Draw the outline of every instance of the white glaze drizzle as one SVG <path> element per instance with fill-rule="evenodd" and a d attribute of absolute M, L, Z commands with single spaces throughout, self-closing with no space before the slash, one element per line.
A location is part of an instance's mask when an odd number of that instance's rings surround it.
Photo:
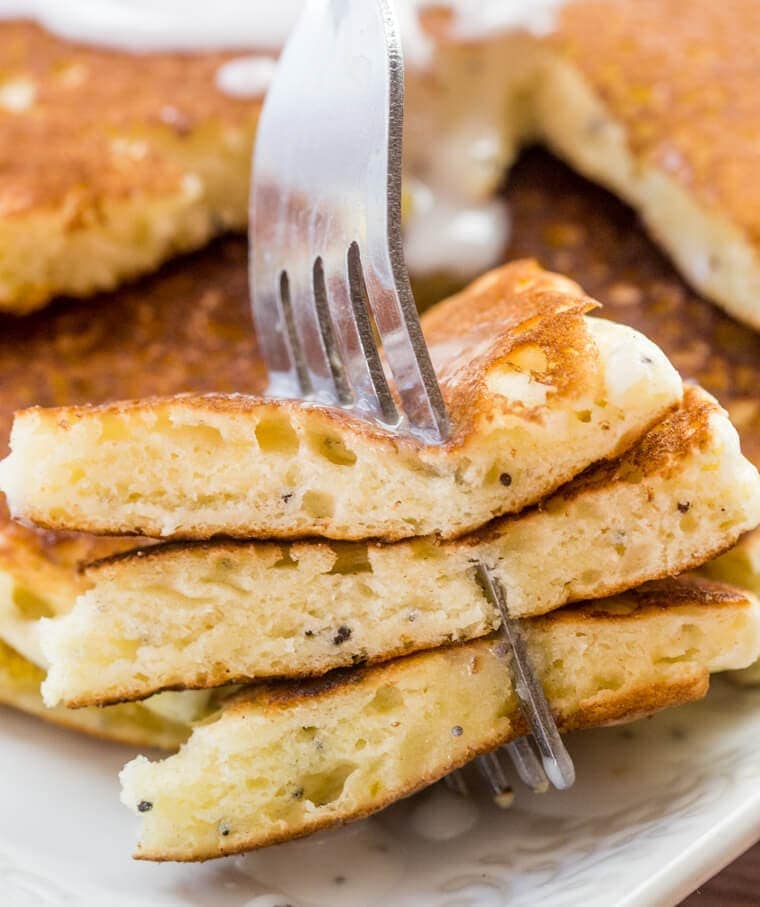
<path fill-rule="evenodd" d="M 277 62 L 275 57 L 260 55 L 248 55 L 233 59 L 221 66 L 217 72 L 216 80 L 218 88 L 230 96 L 240 98 L 255 98 L 263 96 L 267 91 L 275 72 Z"/>
<path fill-rule="evenodd" d="M 53 32 L 73 40 L 132 50 L 164 50 L 260 48 L 273 49 L 282 47 L 306 0 L 147 0 L 0 0 L 0 16 L 33 18 Z M 563 0 L 448 0 L 444 4 L 453 11 L 455 32 L 470 37 L 507 29 L 525 28 L 542 33 L 551 27 L 554 13 Z M 397 0 L 396 7 L 404 34 L 414 29 L 418 12 L 426 7 L 442 5 L 440 0 Z"/>
<path fill-rule="evenodd" d="M 447 5 L 453 10 L 455 17 L 454 25 L 456 33 L 464 37 L 477 37 L 494 32 L 517 29 L 526 29 L 535 34 L 547 34 L 552 30 L 558 9 L 568 0 L 447 0 Z M 423 1 L 420 5 L 435 5 L 434 0 L 428 0 L 427 4 Z"/>
<path fill-rule="evenodd" d="M 442 273 L 465 279 L 489 269 L 497 261 L 508 245 L 511 233 L 511 218 L 508 206 L 502 198 L 483 200 L 453 200 L 441 192 L 436 193 L 427 186 L 412 193 L 412 212 L 405 224 L 405 247 L 407 263 L 411 273 L 417 275 L 431 275 Z"/>
<path fill-rule="evenodd" d="M 135 51 L 201 50 L 256 48 L 277 50 L 284 43 L 303 6 L 303 0 L 0 0 L 0 16 L 32 18 L 52 32 L 66 38 L 92 44 Z"/>
<path fill-rule="evenodd" d="M 405 863 L 402 853 L 393 840 L 375 820 L 321 833 L 303 841 L 295 841 L 236 859 L 237 868 L 245 875 L 286 896 L 286 902 L 308 905 L 328 905 L 332 907 L 376 907 L 385 893 L 394 889 L 404 875 Z"/>

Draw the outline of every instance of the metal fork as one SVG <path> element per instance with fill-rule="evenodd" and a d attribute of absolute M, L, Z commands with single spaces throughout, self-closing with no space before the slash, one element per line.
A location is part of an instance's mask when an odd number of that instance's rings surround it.
<path fill-rule="evenodd" d="M 260 349 L 269 371 L 270 395 L 310 400 L 340 407 L 431 444 L 443 444 L 450 431 L 449 417 L 420 326 L 403 255 L 401 227 L 401 187 L 404 80 L 403 60 L 394 13 L 388 0 L 310 0 L 284 51 L 260 118 L 254 158 L 250 219 L 250 291 Z M 574 781 L 574 766 L 563 744 L 541 686 L 532 671 L 519 623 L 509 616 L 505 592 L 489 566 L 481 562 L 476 569 L 484 592 L 501 614 L 504 638 L 512 650 L 516 692 L 541 760 L 526 737 L 506 746 L 521 779 L 534 790 L 569 787 Z M 509 788 L 499 759 L 493 754 L 477 761 L 496 797 L 505 798 Z M 467 784 L 460 773 L 450 783 L 464 793 Z"/>

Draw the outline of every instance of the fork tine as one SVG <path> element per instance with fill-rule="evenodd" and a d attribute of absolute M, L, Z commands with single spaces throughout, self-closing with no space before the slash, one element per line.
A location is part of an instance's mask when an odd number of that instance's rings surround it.
<path fill-rule="evenodd" d="M 508 753 L 520 779 L 531 789 L 536 793 L 542 793 L 548 790 L 549 783 L 540 761 L 527 737 L 521 737 L 504 747 Z"/>
<path fill-rule="evenodd" d="M 258 349 L 267 366 L 269 381 L 268 393 L 274 396 L 289 397 L 308 396 L 311 392 L 311 386 L 298 339 L 294 329 L 287 272 L 283 269 L 279 272 L 272 271 L 270 280 L 259 279 L 257 289 L 260 306 L 267 310 L 269 317 L 256 324 L 256 336 Z"/>
<path fill-rule="evenodd" d="M 301 366 L 306 372 L 312 388 L 311 397 L 330 404 L 339 402 L 333 371 L 333 363 L 330 357 L 330 325 L 322 321 L 316 302 L 315 272 L 314 265 L 306 267 L 301 266 L 288 269 L 290 306 L 292 317 L 291 329 L 298 342 L 294 350 L 299 350 L 302 357 Z M 325 329 L 328 333 L 326 339 Z"/>
<path fill-rule="evenodd" d="M 322 340 L 331 372 L 338 403 L 342 406 L 350 406 L 354 401 L 354 396 L 346 372 L 344 358 L 337 341 L 330 308 L 323 260 L 321 256 L 315 260 L 313 268 L 314 295 L 319 326 Z"/>
<path fill-rule="evenodd" d="M 524 717 L 530 728 L 541 756 L 546 776 L 557 789 L 567 789 L 574 783 L 575 777 L 573 762 L 563 743 L 541 684 L 532 670 L 524 637 L 519 623 L 509 614 L 505 591 L 502 585 L 487 566 L 481 562 L 476 569 L 482 586 L 489 599 L 497 608 L 501 616 L 501 630 L 512 651 L 515 690 Z"/>
<path fill-rule="evenodd" d="M 514 795 L 510 784 L 499 756 L 499 750 L 487 753 L 478 758 L 477 765 L 481 773 L 487 781 L 490 787 L 494 803 L 501 808 L 505 809 L 511 806 L 514 800 Z"/>
<path fill-rule="evenodd" d="M 376 249 L 366 267 L 366 287 L 369 301 L 383 346 L 385 357 L 393 376 L 410 432 L 428 443 L 440 443 L 446 440 L 450 432 L 448 413 L 423 335 L 403 259 L 394 261 L 392 256 L 380 257 Z M 379 239 L 369 232 L 370 247 L 379 245 Z M 383 241 L 387 248 L 390 237 L 384 237 Z"/>
<path fill-rule="evenodd" d="M 313 395 L 313 387 L 305 359 L 300 339 L 295 328 L 290 291 L 290 283 L 287 271 L 283 270 L 280 275 L 279 286 L 279 297 L 283 326 L 280 331 L 283 340 L 287 340 L 288 348 L 287 355 L 298 380 L 300 396 L 307 397 Z"/>
<path fill-rule="evenodd" d="M 378 401 L 382 420 L 389 424 L 397 424 L 401 419 L 386 377 L 370 318 L 369 301 L 359 245 L 354 241 L 348 249 L 347 262 L 351 302 L 359 340 L 368 369 L 371 386 Z"/>
<path fill-rule="evenodd" d="M 453 792 L 463 797 L 470 797 L 470 790 L 463 771 L 459 769 L 445 776 L 444 781 L 447 787 Z"/>
<path fill-rule="evenodd" d="M 389 411 L 386 404 L 392 398 L 386 382 L 386 400 L 381 399 L 376 390 L 377 370 L 385 381 L 379 354 L 373 335 L 366 308 L 359 306 L 355 256 L 334 242 L 329 251 L 318 260 L 322 263 L 315 268 L 315 296 L 318 304 L 320 322 L 328 327 L 322 331 L 334 376 L 339 405 L 350 406 L 357 413 L 384 421 L 395 428 L 398 422 L 398 414 L 394 407 Z"/>

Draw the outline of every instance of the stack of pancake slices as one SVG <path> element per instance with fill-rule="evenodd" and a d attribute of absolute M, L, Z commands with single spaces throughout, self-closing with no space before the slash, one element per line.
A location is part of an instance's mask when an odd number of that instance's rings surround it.
<path fill-rule="evenodd" d="M 138 707 L 153 715 L 151 742 L 180 749 L 160 762 L 138 757 L 122 771 L 123 802 L 143 817 L 139 858 L 193 860 L 239 852 L 368 815 L 526 732 L 514 691 L 509 650 L 499 634 L 499 618 L 477 581 L 476 563 L 485 561 L 504 588 L 511 614 L 522 619 L 530 655 L 562 731 L 624 721 L 705 695 L 710 672 L 743 669 L 760 656 L 760 610 L 750 594 L 684 573 L 724 551 L 760 522 L 760 476 L 745 458 L 726 412 L 699 386 L 685 386 L 661 350 L 636 331 L 588 314 L 597 305 L 571 281 L 522 260 L 493 272 L 423 315 L 423 326 L 454 427 L 449 442 L 434 448 L 325 406 L 247 396 L 175 396 L 93 407 L 34 408 L 17 413 L 0 481 L 14 516 L 48 529 L 114 536 L 115 555 L 92 563 L 53 596 L 56 617 L 21 621 L 7 631 L 16 649 L 48 670 L 42 688 L 46 705 L 59 711 L 96 706 L 118 726 Z"/>

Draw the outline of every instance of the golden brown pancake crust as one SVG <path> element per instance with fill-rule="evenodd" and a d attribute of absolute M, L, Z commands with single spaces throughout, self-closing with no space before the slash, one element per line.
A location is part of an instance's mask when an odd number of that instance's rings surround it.
<path fill-rule="evenodd" d="M 760 244 L 760 181 L 758 177 L 758 149 L 760 145 L 760 57 L 757 52 L 757 36 L 760 32 L 760 5 L 754 0 L 610 0 L 576 0 L 561 11 L 555 41 L 606 104 L 614 118 L 624 125 L 632 151 L 639 159 L 658 167 L 694 194 L 702 205 L 737 223 L 754 245 Z"/>
<path fill-rule="evenodd" d="M 742 438 L 745 453 L 756 465 L 760 465 L 760 335 L 736 322 L 705 301 L 684 282 L 643 231 L 634 213 L 611 195 L 578 176 L 545 152 L 533 151 L 523 157 L 512 172 L 507 189 L 514 222 L 508 257 L 535 256 L 544 267 L 563 273 L 582 284 L 586 292 L 603 303 L 602 316 L 634 326 L 662 348 L 686 380 L 697 381 L 726 407 Z"/>
<path fill-rule="evenodd" d="M 29 22 L 0 22 L 0 70 L 2 83 L 21 80 L 33 84 L 34 96 L 31 108 L 17 112 L 0 108 L 0 217 L 8 217 L 67 203 L 73 225 L 79 217 L 96 214 L 98 199 L 127 197 L 134 194 L 172 191 L 178 186 L 183 172 L 150 145 L 151 132 L 188 136 L 204 121 L 235 125 L 255 120 L 258 104 L 226 96 L 216 86 L 216 70 L 235 53 L 161 53 L 133 54 L 71 43 L 55 37 Z M 114 152 L 113 137 L 133 134 L 140 128 L 140 154 Z"/>
<path fill-rule="evenodd" d="M 536 381 L 555 387 L 559 395 L 570 392 L 583 381 L 588 367 L 584 350 L 593 355 L 590 338 L 584 340 L 585 326 L 578 316 L 597 308 L 596 301 L 587 296 L 578 284 L 562 276 L 541 270 L 533 260 L 527 259 L 486 275 L 459 294 L 446 300 L 425 313 L 422 321 L 425 337 L 430 349 L 455 432 L 451 444 L 466 436 L 475 421 L 488 420 L 483 401 L 489 371 L 509 362 L 511 355 L 524 347 L 537 347 L 546 360 L 545 370 L 532 373 Z M 466 346 L 454 353 L 458 338 L 466 338 Z M 502 408 L 510 408 L 505 402 L 500 402 Z M 568 349 L 579 352 L 568 356 Z"/>
<path fill-rule="evenodd" d="M 602 619 L 634 620 L 651 610 L 666 610 L 685 605 L 713 608 L 748 603 L 747 595 L 729 585 L 691 575 L 654 581 L 625 592 L 625 613 L 617 608 L 615 599 L 606 599 L 602 602 L 593 601 L 565 608 L 539 619 L 559 623 L 568 620 L 588 619 L 597 622 Z"/>
<path fill-rule="evenodd" d="M 511 357 L 525 347 L 540 349 L 545 366 L 532 372 L 534 380 L 555 387 L 558 396 L 572 396 L 574 389 L 588 382 L 589 363 L 597 355 L 582 315 L 598 307 L 598 303 L 586 295 L 578 284 L 559 274 L 549 273 L 527 258 L 485 275 L 465 290 L 425 313 L 421 323 L 431 352 L 453 429 L 444 446 L 453 450 L 472 441 L 478 424 L 488 423 L 492 417 L 515 411 L 529 419 L 543 417 L 522 403 L 493 393 L 488 386 L 490 373 L 509 364 Z M 354 432 L 395 448 L 423 446 L 417 439 L 395 433 L 330 406 L 326 409 L 332 421 L 352 426 Z M 252 401 L 245 396 L 208 396 L 186 398 L 182 405 L 204 411 L 249 413 Z M 108 405 L 108 412 L 145 411 L 162 402 L 142 394 L 140 398 Z M 63 431 L 79 414 L 77 408 L 52 413 Z M 283 401 L 280 407 L 302 409 L 301 402 Z"/>

